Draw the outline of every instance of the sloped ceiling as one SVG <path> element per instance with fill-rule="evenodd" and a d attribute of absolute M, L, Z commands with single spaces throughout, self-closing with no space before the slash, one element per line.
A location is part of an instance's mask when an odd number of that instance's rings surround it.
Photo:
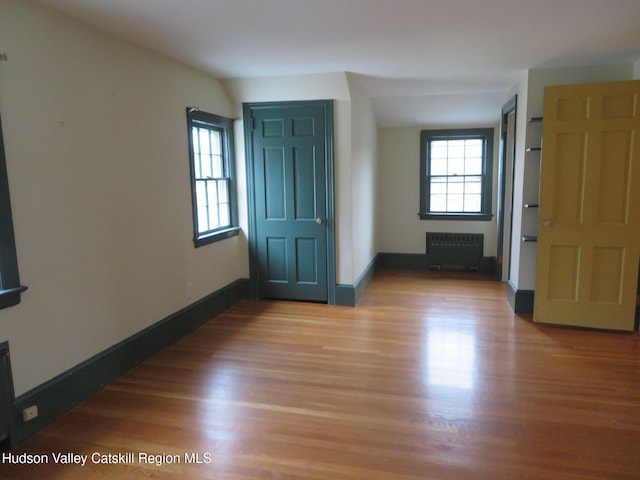
<path fill-rule="evenodd" d="M 505 95 L 527 68 L 628 63 L 640 60 L 640 0 L 38 0 L 43 4 L 135 43 L 142 45 L 223 79 L 337 72 L 352 72 L 373 100 L 378 123 L 385 126 L 431 124 L 438 119 L 447 124 L 496 120 Z"/>

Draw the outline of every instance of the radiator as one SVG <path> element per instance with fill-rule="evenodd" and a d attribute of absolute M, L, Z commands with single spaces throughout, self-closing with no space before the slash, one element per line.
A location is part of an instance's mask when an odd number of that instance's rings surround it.
<path fill-rule="evenodd" d="M 457 233 L 438 233 L 426 232 L 426 248 L 428 268 L 433 269 L 461 269 L 478 270 L 480 264 L 483 256 L 483 234 Z"/>

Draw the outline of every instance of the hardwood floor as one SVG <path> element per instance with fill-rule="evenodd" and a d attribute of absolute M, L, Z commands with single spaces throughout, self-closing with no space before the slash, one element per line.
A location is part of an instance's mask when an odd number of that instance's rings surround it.
<path fill-rule="evenodd" d="M 124 376 L 74 410 L 27 440 L 10 454 L 43 455 L 50 463 L 41 465 L 0 463 L 0 479 L 175 479 L 442 480 L 495 479 L 628 480 L 640 478 L 640 336 L 544 327 L 513 314 L 506 301 L 505 285 L 468 275 L 378 271 L 357 308 L 273 301 L 243 301 Z M 52 455 L 67 452 L 88 456 L 85 466 L 58 464 Z M 201 464 L 186 463 L 198 453 Z M 120 456 L 131 451 L 133 460 Z"/>

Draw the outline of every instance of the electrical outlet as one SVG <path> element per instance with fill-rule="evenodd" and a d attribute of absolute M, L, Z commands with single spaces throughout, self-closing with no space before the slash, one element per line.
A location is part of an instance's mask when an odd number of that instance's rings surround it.
<path fill-rule="evenodd" d="M 23 417 L 23 421 L 26 422 L 31 420 L 37 417 L 38 415 L 38 409 L 37 405 L 33 405 L 26 408 L 22 410 Z"/>

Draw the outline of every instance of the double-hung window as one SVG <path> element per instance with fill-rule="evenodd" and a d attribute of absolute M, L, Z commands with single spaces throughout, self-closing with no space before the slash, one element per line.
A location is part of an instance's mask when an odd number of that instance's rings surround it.
<path fill-rule="evenodd" d="M 421 134 L 420 187 L 420 218 L 427 219 L 484 220 L 491 220 L 492 193 L 491 188 L 492 179 L 493 139 L 494 132 L 492 128 L 479 128 L 481 129 L 423 130 Z"/>
<path fill-rule="evenodd" d="M 238 234 L 234 181 L 233 134 L 233 125 L 231 119 L 200 111 L 190 107 L 187 112 L 189 130 L 194 230 L 194 242 L 197 247 Z"/>
<path fill-rule="evenodd" d="M 8 179 L 1 124 L 0 126 L 0 308 L 5 308 L 17 304 L 21 301 L 20 294 L 27 289 L 20 284 L 17 261 L 16 246 L 15 242 L 10 200 Z"/>

